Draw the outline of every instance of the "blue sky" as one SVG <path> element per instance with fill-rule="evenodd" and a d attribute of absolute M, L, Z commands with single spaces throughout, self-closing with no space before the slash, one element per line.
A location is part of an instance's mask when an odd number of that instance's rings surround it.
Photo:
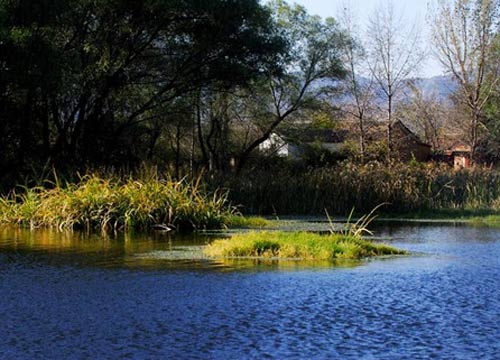
<path fill-rule="evenodd" d="M 428 34 L 428 26 L 425 21 L 427 11 L 428 3 L 434 4 L 436 0 L 394 0 L 393 2 L 397 10 L 403 12 L 405 17 L 412 21 L 417 20 L 421 25 L 423 30 L 422 39 L 422 43 L 427 46 L 429 45 Z M 309 13 L 326 17 L 330 16 L 335 17 L 341 5 L 345 3 L 345 0 L 289 0 L 290 4 L 294 2 L 303 6 L 308 9 Z M 358 13 L 360 25 L 364 26 L 368 21 L 371 12 L 382 0 L 349 0 Z M 419 72 L 422 77 L 428 77 L 442 74 L 442 70 L 438 62 L 429 54 L 427 62 L 422 64 Z"/>

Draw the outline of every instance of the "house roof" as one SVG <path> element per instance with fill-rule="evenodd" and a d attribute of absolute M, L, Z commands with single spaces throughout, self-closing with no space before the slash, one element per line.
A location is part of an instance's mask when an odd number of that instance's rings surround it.
<path fill-rule="evenodd" d="M 455 142 L 449 149 L 449 151 L 454 152 L 471 152 L 471 147 L 468 145 L 462 142 Z"/>
<path fill-rule="evenodd" d="M 392 127 L 397 126 L 398 126 L 402 129 L 405 134 L 405 136 L 410 138 L 414 140 L 417 144 L 431 148 L 432 146 L 426 143 L 425 143 L 412 131 L 400 120 L 399 120 L 394 123 L 393 123 Z"/>
<path fill-rule="evenodd" d="M 291 130 L 275 132 L 284 141 L 292 143 L 312 143 L 317 142 L 335 144 L 340 144 L 345 142 L 348 138 L 351 131 L 346 129 L 339 129 L 335 130 L 329 129 L 303 129 L 299 130 Z M 392 127 L 398 126 L 403 131 L 405 138 L 409 138 L 419 145 L 431 148 L 432 146 L 424 142 L 400 120 L 399 120 L 392 124 Z"/>

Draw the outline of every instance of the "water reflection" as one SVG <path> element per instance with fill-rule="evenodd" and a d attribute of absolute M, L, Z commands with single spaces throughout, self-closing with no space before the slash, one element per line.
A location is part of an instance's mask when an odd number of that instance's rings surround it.
<path fill-rule="evenodd" d="M 139 233 L 122 233 L 111 235 L 71 231 L 61 232 L 54 229 L 44 229 L 32 230 L 13 227 L 0 227 L 0 253 L 13 260 L 21 255 L 35 264 L 48 263 L 52 265 L 93 266 L 104 268 L 120 268 L 162 270 L 186 270 L 251 271 L 288 271 L 312 269 L 350 268 L 382 260 L 378 258 L 370 261 L 313 261 L 246 259 L 232 259 L 218 260 L 208 259 L 203 253 L 203 247 L 217 237 L 228 236 L 224 232 L 184 235 L 161 232 Z M 404 249 L 410 250 L 414 256 L 436 256 L 444 254 L 448 257 L 452 254 L 461 255 L 464 248 L 470 247 L 472 238 L 473 244 L 498 241 L 499 231 L 494 229 L 474 228 L 455 224 L 435 225 L 413 223 L 405 226 L 380 223 L 374 227 L 375 236 L 373 241 L 382 241 Z M 314 224 L 309 230 L 317 231 L 320 226 Z M 304 228 L 307 224 L 300 222 L 295 228 Z"/>
<path fill-rule="evenodd" d="M 211 238 L 202 235 L 176 236 L 166 233 L 153 232 L 146 234 L 122 233 L 112 236 L 104 234 L 92 234 L 75 231 L 60 232 L 53 229 L 44 229 L 32 230 L 9 227 L 1 227 L 0 232 L 0 251 L 11 256 L 20 255 L 36 254 L 35 261 L 41 261 L 49 259 L 52 264 L 71 264 L 92 265 L 108 267 L 119 266 L 131 266 L 152 265 L 155 259 L 151 258 L 149 262 L 139 255 L 157 252 L 162 252 L 166 254 L 176 254 L 180 252 L 186 252 L 186 249 L 196 249 L 197 254 L 201 254 L 201 249 Z M 187 260 L 187 257 L 177 259 L 172 255 L 170 260 Z"/>
<path fill-rule="evenodd" d="M 334 267 L 346 268 L 358 266 L 363 263 L 358 260 L 318 261 L 279 260 L 267 259 L 227 259 L 215 260 L 207 258 L 203 253 L 203 247 L 217 237 L 225 234 L 206 234 L 176 235 L 169 233 L 154 232 L 148 233 L 122 233 L 112 236 L 104 234 L 91 234 L 83 232 L 73 231 L 62 232 L 52 229 L 44 229 L 32 230 L 9 227 L 0 228 L 0 252 L 13 256 L 31 256 L 33 261 L 38 263 L 45 261 L 53 265 L 70 265 L 93 266 L 108 268 L 119 267 L 156 270 L 167 269 L 179 270 L 184 269 L 193 270 L 214 269 L 222 271 L 238 270 L 243 271 L 262 271 L 277 270 L 290 271 L 302 269 L 330 269 Z"/>

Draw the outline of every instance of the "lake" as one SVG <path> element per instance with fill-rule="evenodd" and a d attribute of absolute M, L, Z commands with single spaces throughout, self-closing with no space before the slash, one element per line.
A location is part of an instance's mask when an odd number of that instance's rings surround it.
<path fill-rule="evenodd" d="M 377 226 L 376 235 L 392 245 L 412 251 L 412 256 L 377 259 L 333 265 L 321 263 L 225 261 L 211 262 L 201 256 L 199 249 L 211 238 L 206 236 L 172 237 L 160 234 L 142 235 L 122 235 L 112 238 L 76 233 L 0 229 L 0 359 L 166 359 L 249 359 L 254 358 L 309 359 L 500 359 L 500 229 L 469 227 L 451 224 L 387 224 Z"/>

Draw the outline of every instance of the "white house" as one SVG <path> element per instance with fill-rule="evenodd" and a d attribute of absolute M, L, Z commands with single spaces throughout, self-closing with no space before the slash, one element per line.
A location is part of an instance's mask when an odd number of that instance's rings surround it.
<path fill-rule="evenodd" d="M 274 154 L 281 157 L 286 157 L 292 159 L 299 159 L 307 146 L 317 146 L 335 153 L 341 152 L 344 147 L 348 132 L 347 130 L 306 130 L 296 133 L 285 134 L 276 132 L 271 134 L 269 138 L 259 146 L 259 150 L 263 152 Z"/>

